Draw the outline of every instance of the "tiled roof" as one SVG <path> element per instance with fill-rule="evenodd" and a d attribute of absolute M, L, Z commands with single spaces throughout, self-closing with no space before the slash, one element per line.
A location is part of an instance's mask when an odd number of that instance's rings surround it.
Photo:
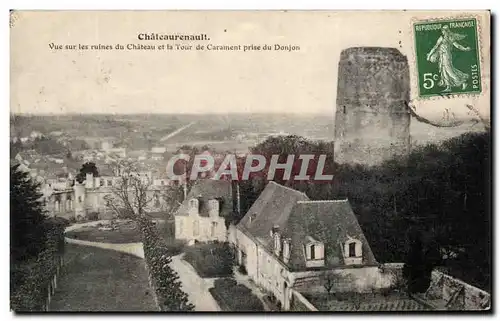
<path fill-rule="evenodd" d="M 325 266 L 332 267 L 342 265 L 343 259 L 343 255 L 341 249 L 341 244 L 350 237 L 358 240 L 362 242 L 363 265 L 373 265 L 378 264 L 374 256 L 355 215 L 352 210 L 351 206 L 347 200 L 332 200 L 330 201 L 300 201 L 294 206 L 288 222 L 283 230 L 283 236 L 291 238 L 291 248 L 289 265 L 294 269 L 300 270 L 305 268 L 305 262 L 303 252 L 303 248 L 304 240 L 308 237 L 312 237 L 315 241 L 319 241 L 325 243 Z"/>
<path fill-rule="evenodd" d="M 340 245 L 347 237 L 354 238 L 362 242 L 363 250 L 363 265 L 373 265 L 377 264 L 373 254 L 348 200 L 336 200 L 312 201 L 303 193 L 278 184 L 274 182 L 270 182 L 239 224 L 238 228 L 245 231 L 256 239 L 272 253 L 273 249 L 273 242 L 269 231 L 277 224 L 283 236 L 290 239 L 290 260 L 287 264 L 291 270 L 297 271 L 306 269 L 303 247 L 307 240 L 319 241 L 325 244 L 325 267 L 335 267 L 343 265 L 343 258 Z"/>
<path fill-rule="evenodd" d="M 241 229 L 245 230 L 254 237 L 260 239 L 272 252 L 272 238 L 269 231 L 277 224 L 281 229 L 287 222 L 294 206 L 299 201 L 308 200 L 308 197 L 303 193 L 287 187 L 283 186 L 271 181 L 265 188 L 244 217 L 237 226 Z"/>
<path fill-rule="evenodd" d="M 304 296 L 320 311 L 336 311 L 341 312 L 346 311 L 351 312 L 362 312 L 377 311 L 381 312 L 400 311 L 414 311 L 433 310 L 431 307 L 421 303 L 402 293 L 388 293 L 387 295 L 383 295 L 380 293 L 337 293 L 345 298 L 341 299 L 337 298 L 337 294 L 333 294 L 330 296 L 325 293 L 305 293 Z"/>
<path fill-rule="evenodd" d="M 377 312 L 391 311 L 395 312 L 400 311 L 419 311 L 430 310 L 430 309 L 414 300 L 410 299 L 402 299 L 398 300 L 384 302 L 370 303 L 362 303 L 358 306 L 351 303 L 344 303 L 332 306 L 327 311 L 356 311 L 360 312 L 365 311 L 379 311 Z"/>
<path fill-rule="evenodd" d="M 177 211 L 175 215 L 188 216 L 188 204 L 189 200 L 195 198 L 199 200 L 199 215 L 207 217 L 209 216 L 208 207 L 208 201 L 212 199 L 218 199 L 220 203 L 220 216 L 227 216 L 232 212 L 233 208 L 232 197 L 231 182 L 222 180 L 203 179 L 199 179 L 192 187 L 186 198 Z"/>

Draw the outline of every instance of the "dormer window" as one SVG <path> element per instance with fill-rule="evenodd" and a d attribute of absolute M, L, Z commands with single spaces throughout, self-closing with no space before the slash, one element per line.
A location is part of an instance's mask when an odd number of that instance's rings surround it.
<path fill-rule="evenodd" d="M 348 236 L 347 239 L 343 245 L 344 261 L 345 265 L 358 265 L 362 264 L 362 245 L 361 241 Z"/>
<path fill-rule="evenodd" d="M 198 215 L 199 207 L 199 203 L 198 199 L 194 198 L 189 201 L 189 212 L 192 214 Z"/>
<path fill-rule="evenodd" d="M 218 216 L 219 214 L 219 202 L 217 199 L 213 199 L 208 201 L 209 213 L 210 216 Z"/>
<path fill-rule="evenodd" d="M 324 245 L 323 243 L 312 238 L 309 235 L 306 239 L 304 246 L 306 262 L 306 267 L 319 267 L 324 266 Z"/>
<path fill-rule="evenodd" d="M 291 239 L 289 238 L 284 238 L 283 241 L 283 261 L 286 263 L 288 263 L 290 258 L 290 247 Z"/>

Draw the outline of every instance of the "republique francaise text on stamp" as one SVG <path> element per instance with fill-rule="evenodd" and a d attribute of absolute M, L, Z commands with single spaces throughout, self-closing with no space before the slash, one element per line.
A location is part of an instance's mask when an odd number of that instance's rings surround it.
<path fill-rule="evenodd" d="M 419 97 L 427 97 L 441 95 L 481 93 L 481 80 L 477 25 L 477 21 L 475 18 L 459 19 L 434 21 L 416 22 L 413 27 L 415 43 Z"/>

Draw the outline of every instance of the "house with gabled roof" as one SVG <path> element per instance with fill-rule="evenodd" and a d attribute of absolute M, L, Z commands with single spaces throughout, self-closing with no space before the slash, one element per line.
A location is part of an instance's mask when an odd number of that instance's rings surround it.
<path fill-rule="evenodd" d="M 188 241 L 188 243 L 212 241 L 218 241 L 225 242 L 227 239 L 227 229 L 225 221 L 226 217 L 230 216 L 233 210 L 233 202 L 231 182 L 223 180 L 199 179 L 195 183 L 175 214 L 175 238 L 178 239 Z"/>
<path fill-rule="evenodd" d="M 348 200 L 328 200 L 314 201 L 309 199 L 306 194 L 274 182 L 270 182 L 243 218 L 230 233 L 229 239 L 236 251 L 238 264 L 244 266 L 249 276 L 257 285 L 274 294 L 285 310 L 289 308 L 292 290 L 311 290 L 323 288 L 321 277 L 328 271 L 339 275 L 335 291 L 370 291 L 377 287 L 381 288 L 390 286 L 392 280 L 379 269 L 379 265 L 351 207 Z"/>

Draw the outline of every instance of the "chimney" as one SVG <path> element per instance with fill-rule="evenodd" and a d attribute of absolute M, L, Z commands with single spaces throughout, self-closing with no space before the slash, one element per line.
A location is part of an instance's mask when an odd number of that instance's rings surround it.
<path fill-rule="evenodd" d="M 91 173 L 86 173 L 85 187 L 88 188 L 93 188 L 94 186 L 94 181 L 93 174 Z"/>
<path fill-rule="evenodd" d="M 281 237 L 279 229 L 279 226 L 275 225 L 273 228 L 274 247 L 274 249 L 275 255 L 279 257 L 281 252 Z"/>
<path fill-rule="evenodd" d="M 289 238 L 284 238 L 283 241 L 283 261 L 286 263 L 288 263 L 290 258 L 290 247 L 291 239 Z"/>
<path fill-rule="evenodd" d="M 188 180 L 187 174 L 185 174 L 182 180 L 183 188 L 183 197 L 184 197 L 183 199 L 184 201 L 187 197 L 187 178 Z M 188 173 L 185 171 L 187 170 L 186 168 L 186 164 L 184 164 L 184 173 Z"/>
<path fill-rule="evenodd" d="M 237 217 L 241 213 L 240 198 L 239 182 L 237 181 L 231 180 L 230 183 L 229 188 L 232 201 L 232 209 L 234 213 L 236 213 Z"/>

